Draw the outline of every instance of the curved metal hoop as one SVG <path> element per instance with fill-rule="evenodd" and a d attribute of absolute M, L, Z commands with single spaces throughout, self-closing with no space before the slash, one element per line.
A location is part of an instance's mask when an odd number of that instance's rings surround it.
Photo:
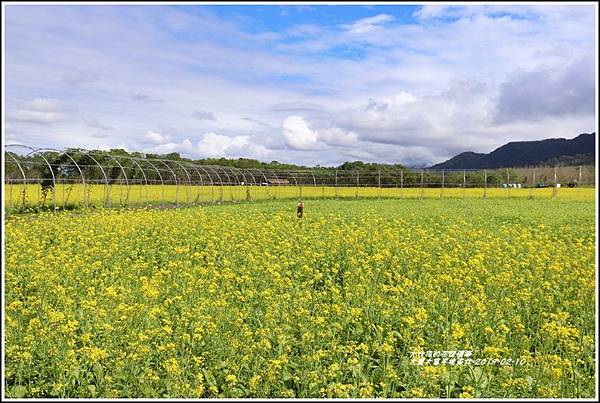
<path fill-rule="evenodd" d="M 104 194 L 104 206 L 107 207 L 109 202 L 108 197 L 109 199 L 109 183 L 108 178 L 105 171 L 99 162 L 91 155 L 91 151 L 89 151 L 82 149 L 78 149 L 78 151 L 92 159 L 100 169 L 105 179 Z"/>
<path fill-rule="evenodd" d="M 143 169 L 140 165 L 135 158 L 128 156 L 120 156 L 122 157 L 130 160 L 137 166 L 141 173 L 144 180 L 145 187 L 144 185 L 146 200 L 146 206 L 150 205 L 149 204 L 148 193 L 148 181 L 145 173 Z"/>
<path fill-rule="evenodd" d="M 21 165 L 15 157 L 11 153 L 7 154 L 10 156 L 15 163 L 19 169 L 22 175 L 23 179 L 22 201 L 22 206 L 25 207 L 26 203 L 26 192 L 27 178 L 23 169 Z M 12 208 L 12 195 L 11 193 L 10 200 L 10 205 Z M 11 190 L 12 188 L 12 182 L 11 184 Z"/>
<path fill-rule="evenodd" d="M 377 187 L 377 198 L 387 197 L 404 198 L 413 191 L 413 197 L 423 198 L 432 193 L 429 188 L 440 188 L 439 197 L 443 198 L 454 193 L 466 198 L 467 188 L 483 187 L 483 198 L 487 197 L 488 187 L 506 187 L 505 197 L 509 197 L 512 188 L 521 186 L 509 183 L 522 179 L 523 187 L 528 187 L 530 198 L 536 193 L 533 188 L 537 178 L 545 183 L 551 182 L 542 168 L 534 169 L 532 179 L 528 181 L 528 174 L 518 171 L 516 180 L 512 170 L 501 169 L 489 170 L 411 168 L 407 169 L 366 170 L 310 169 L 280 170 L 211 165 L 201 165 L 188 159 L 168 160 L 163 157 L 149 158 L 137 153 L 125 155 L 81 148 L 58 149 L 54 148 L 35 148 L 20 144 L 6 144 L 5 149 L 5 161 L 8 175 L 5 181 L 10 192 L 23 193 L 23 200 L 10 198 L 9 209 L 15 206 L 33 206 L 36 202 L 31 198 L 32 190 L 37 192 L 37 206 L 50 207 L 49 192 L 52 185 L 52 206 L 57 210 L 62 190 L 64 208 L 70 197 L 75 205 L 88 207 L 92 203 L 101 204 L 100 185 L 104 190 L 102 203 L 105 207 L 111 205 L 111 185 L 118 183 L 120 191 L 120 205 L 127 206 L 145 203 L 147 207 L 159 200 L 158 191 L 152 185 L 160 185 L 160 207 L 168 203 L 189 205 L 208 202 L 244 200 L 244 185 L 247 199 L 252 199 L 302 196 L 316 197 L 318 192 L 325 199 L 327 187 L 335 187 L 335 197 L 347 198 L 350 194 L 347 188 L 356 188 L 355 197 L 372 194 L 360 189 L 373 186 Z M 559 180 L 571 180 L 580 188 L 583 182 L 582 167 L 560 172 L 555 168 L 553 197 L 558 197 L 560 191 L 556 190 Z M 386 188 L 398 188 L 399 192 L 388 192 Z M 175 196 L 170 187 L 164 186 L 175 184 Z M 186 193 L 185 201 L 180 194 L 182 188 Z M 317 192 L 309 187 L 322 187 Z M 459 188 L 460 192 L 455 192 L 450 188 Z M 139 184 L 139 201 L 136 195 Z"/>
<path fill-rule="evenodd" d="M 78 171 L 81 177 L 82 182 L 83 186 L 84 202 L 84 207 L 87 207 L 87 198 L 86 183 L 85 178 L 83 172 L 80 167 L 74 159 L 69 155 L 67 151 L 62 151 L 57 149 L 51 148 L 40 148 L 36 150 L 39 152 L 48 151 L 58 152 L 60 156 L 61 155 L 65 155 L 67 157 L 71 160 Z M 63 199 L 63 209 L 65 206 L 66 202 L 67 201 Z"/>

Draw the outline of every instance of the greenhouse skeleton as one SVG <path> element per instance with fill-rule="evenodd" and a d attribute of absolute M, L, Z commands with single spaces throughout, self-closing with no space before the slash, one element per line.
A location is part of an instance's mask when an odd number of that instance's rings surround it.
<path fill-rule="evenodd" d="M 184 160 L 157 159 L 111 153 L 100 150 L 36 148 L 20 144 L 5 145 L 5 186 L 10 193 L 8 208 L 46 205 L 56 210 L 68 204 L 68 197 L 63 194 L 62 203 L 57 199 L 58 185 L 62 186 L 62 193 L 71 192 L 75 184 L 83 188 L 82 199 L 75 202 L 86 207 L 90 205 L 109 207 L 116 203 L 110 190 L 116 186 L 119 191 L 119 205 L 174 206 L 224 202 L 225 187 L 230 191 L 230 201 L 253 200 L 250 189 L 260 189 L 265 199 L 286 198 L 333 198 L 386 197 L 386 189 L 397 189 L 412 188 L 416 190 L 415 197 L 423 198 L 425 189 L 439 189 L 438 197 L 444 197 L 444 190 L 450 188 L 462 189 L 462 198 L 468 188 L 482 189 L 481 197 L 487 198 L 488 188 L 504 186 L 510 196 L 511 170 L 524 178 L 523 188 L 528 188 L 530 198 L 536 187 L 552 187 L 552 198 L 556 198 L 560 182 L 568 182 L 577 188 L 594 183 L 594 167 L 545 167 L 502 169 L 420 169 L 351 171 L 318 168 L 302 170 L 281 170 L 203 165 Z M 92 203 L 90 192 L 92 186 L 102 187 L 102 198 Z M 26 202 L 26 194 L 37 191 L 37 203 Z M 138 203 L 131 202 L 131 194 L 138 186 L 140 193 Z M 149 188 L 160 187 L 160 195 L 149 195 Z M 360 188 L 372 188 L 368 196 L 360 195 Z M 13 200 L 13 188 L 23 196 L 17 201 Z M 165 190 L 171 191 L 174 186 L 174 198 L 165 197 Z M 279 188 L 296 188 L 282 196 Z M 245 194 L 234 194 L 240 187 L 246 190 Z M 52 194 L 51 202 L 44 201 L 51 190 Z M 201 195 L 202 189 L 210 189 L 210 194 Z M 322 192 L 314 192 L 318 188 L 322 188 Z M 312 188 L 311 192 L 303 191 Z"/>

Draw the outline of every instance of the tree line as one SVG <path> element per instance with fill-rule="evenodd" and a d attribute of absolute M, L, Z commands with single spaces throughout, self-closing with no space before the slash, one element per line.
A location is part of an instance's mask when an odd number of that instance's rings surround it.
<path fill-rule="evenodd" d="M 513 183 L 526 183 L 528 178 L 522 177 L 512 170 L 501 169 L 482 171 L 445 171 L 442 175 L 441 171 L 422 170 L 418 168 L 410 168 L 402 164 L 389 164 L 358 161 L 349 161 L 337 166 L 317 166 L 312 167 L 274 161 L 266 162 L 245 158 L 232 159 L 224 158 L 213 158 L 193 159 L 182 157 L 179 153 L 157 154 L 131 152 L 121 149 L 113 149 L 106 151 L 85 152 L 72 148 L 63 153 L 47 151 L 26 156 L 12 155 L 19 160 L 28 180 L 39 180 L 45 188 L 53 185 L 52 174 L 44 157 L 53 168 L 54 176 L 58 178 L 76 178 L 81 175 L 74 162 L 87 171 L 93 170 L 98 171 L 96 161 L 103 166 L 104 172 L 88 172 L 90 177 L 103 178 L 103 174 L 112 182 L 123 178 L 122 166 L 127 169 L 128 179 L 141 180 L 143 175 L 131 160 L 118 157 L 130 157 L 154 160 L 158 159 L 191 163 L 204 166 L 217 166 L 246 169 L 272 170 L 276 171 L 311 170 L 314 175 L 319 178 L 319 183 L 337 183 L 341 185 L 380 186 L 414 186 L 439 187 L 443 181 L 448 186 L 484 186 L 486 182 L 490 187 L 509 181 Z M 11 158 L 5 158 L 5 171 L 8 178 L 22 178 L 22 174 Z"/>

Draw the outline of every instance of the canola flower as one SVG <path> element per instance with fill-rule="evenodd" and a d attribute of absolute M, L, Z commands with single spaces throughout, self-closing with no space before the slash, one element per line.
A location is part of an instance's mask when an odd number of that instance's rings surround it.
<path fill-rule="evenodd" d="M 593 200 L 424 200 L 310 201 L 300 224 L 295 216 L 295 203 L 281 202 L 172 209 L 96 210 L 13 216 L 5 224 L 5 391 L 12 397 L 593 397 L 595 392 L 594 371 L 595 245 Z M 465 349 L 487 357 L 523 357 L 525 365 L 468 367 L 458 366 L 411 365 L 411 351 Z"/>
<path fill-rule="evenodd" d="M 589 187 L 556 189 L 556 195 L 553 188 L 500 188 L 496 187 L 482 188 L 447 188 L 392 187 L 381 188 L 364 186 L 354 187 L 314 186 L 310 185 L 302 186 L 227 186 L 202 186 L 142 184 L 132 183 L 127 186 L 118 183 L 107 185 L 93 181 L 84 187 L 82 183 L 58 183 L 55 189 L 44 192 L 38 183 L 4 184 L 5 208 L 9 211 L 32 211 L 53 209 L 55 201 L 58 210 L 88 207 L 139 207 L 192 206 L 219 203 L 231 203 L 251 201 L 293 199 L 297 198 L 314 199 L 379 199 L 383 198 L 400 199 L 418 199 L 422 198 L 435 199 L 477 198 L 524 199 L 529 198 L 550 199 L 554 196 L 564 200 L 586 201 L 594 197 L 595 189 Z"/>

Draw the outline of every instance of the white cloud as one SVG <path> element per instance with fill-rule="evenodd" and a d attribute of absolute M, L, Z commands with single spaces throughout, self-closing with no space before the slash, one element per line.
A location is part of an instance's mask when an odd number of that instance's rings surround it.
<path fill-rule="evenodd" d="M 328 145 L 331 146 L 335 146 L 348 147 L 357 145 L 358 135 L 351 131 L 347 131 L 337 127 L 318 129 L 318 138 Z"/>
<path fill-rule="evenodd" d="M 198 142 L 197 147 L 198 150 L 201 155 L 212 156 L 216 156 L 214 157 L 225 155 L 227 151 L 230 147 L 242 147 L 249 144 L 249 136 L 238 136 L 230 137 L 211 132 L 204 134 L 202 140 Z"/>
<path fill-rule="evenodd" d="M 194 144 L 190 139 L 185 139 L 180 142 L 168 142 L 146 149 L 146 152 L 157 153 L 179 152 L 193 158 L 220 157 L 225 157 L 234 158 L 238 157 L 257 158 L 266 158 L 269 154 L 269 150 L 265 147 L 254 142 L 251 137 L 246 135 L 236 136 L 229 136 L 223 135 L 213 132 L 204 133 L 201 139 Z"/>
<path fill-rule="evenodd" d="M 39 111 L 18 109 L 9 114 L 9 118 L 14 121 L 29 123 L 48 125 L 55 123 L 62 122 L 67 120 L 67 116 L 63 114 L 59 113 L 51 112 L 43 112 Z"/>
<path fill-rule="evenodd" d="M 14 124 L 7 122 L 4 126 L 4 133 L 6 137 L 6 140 L 10 142 L 19 140 L 18 139 L 19 135 L 21 135 L 24 133 L 23 130 L 18 128 L 14 126 Z"/>
<path fill-rule="evenodd" d="M 595 73 L 591 53 L 585 57 L 566 66 L 540 68 L 530 71 L 520 71 L 509 75 L 507 80 L 501 84 L 495 119 L 497 123 L 503 123 L 514 120 L 538 120 L 553 116 L 576 115 L 593 115 L 595 110 Z"/>
<path fill-rule="evenodd" d="M 561 5 L 557 4 L 547 5 L 525 4 L 514 5 L 506 4 L 468 5 L 449 5 L 427 4 L 413 14 L 422 22 L 429 20 L 444 18 L 470 19 L 482 16 L 490 16 L 500 18 L 507 16 L 515 16 L 521 18 L 540 19 L 544 21 L 555 21 L 563 19 L 577 18 L 589 13 L 589 5 L 585 6 Z"/>
<path fill-rule="evenodd" d="M 63 122 L 69 119 L 69 116 L 62 112 L 63 107 L 58 100 L 50 98 L 36 98 L 20 109 L 15 109 L 9 112 L 8 116 L 9 120 L 17 122 L 30 123 L 44 125 L 50 125 L 56 123 Z"/>
<path fill-rule="evenodd" d="M 28 104 L 29 109 L 44 112 L 59 111 L 61 108 L 61 103 L 57 99 L 47 98 L 36 98 Z"/>
<path fill-rule="evenodd" d="M 420 20 L 425 20 L 434 18 L 438 18 L 443 15 L 449 11 L 449 6 L 444 5 L 426 4 L 419 9 L 414 12 L 414 15 Z"/>
<path fill-rule="evenodd" d="M 386 14 L 381 14 L 371 17 L 364 18 L 356 21 L 351 24 L 346 25 L 342 26 L 347 29 L 350 34 L 362 34 L 370 32 L 374 30 L 382 28 L 382 25 L 386 23 L 395 20 L 393 16 Z"/>
<path fill-rule="evenodd" d="M 282 134 L 287 146 L 296 150 L 318 150 L 326 148 L 330 146 L 340 146 L 345 147 L 355 145 L 358 137 L 356 133 L 350 131 L 346 131 L 338 127 L 324 127 L 317 130 L 311 128 L 303 117 L 293 115 L 287 117 L 284 121 L 282 127 Z"/>
<path fill-rule="evenodd" d="M 401 91 L 403 92 L 386 97 L 374 98 L 370 98 L 368 104 L 365 109 L 367 111 L 374 111 L 378 112 L 385 111 L 391 109 L 398 108 L 417 102 L 418 98 L 411 94 L 407 92 Z"/>
<path fill-rule="evenodd" d="M 288 116 L 283 123 L 282 128 L 282 133 L 286 143 L 290 148 L 301 150 L 317 150 L 322 148 L 318 143 L 318 137 L 317 132 L 311 129 L 303 118 L 299 116 Z"/>
<path fill-rule="evenodd" d="M 6 12 L 6 116 L 24 143 L 50 147 L 92 146 L 99 131 L 112 126 L 119 128 L 108 132 L 103 144 L 126 144 L 133 150 L 149 146 L 177 148 L 196 157 L 205 152 L 244 156 L 256 155 L 288 162 L 329 164 L 362 152 L 364 158 L 392 162 L 424 161 L 437 162 L 462 150 L 488 151 L 508 141 L 537 139 L 551 136 L 568 137 L 595 130 L 595 116 L 591 102 L 595 97 L 595 81 L 586 78 L 595 67 L 596 10 L 594 5 L 518 5 L 423 7 L 416 22 L 406 23 L 382 13 L 342 26 L 333 18 L 318 26 L 304 24 L 260 31 L 251 17 L 224 18 L 200 6 L 193 14 L 176 7 L 12 6 Z M 200 129 L 235 140 L 190 137 Z M 190 115 L 194 107 L 210 107 L 202 122 Z M 569 74 L 562 74 L 569 65 L 592 55 Z M 287 126 L 252 124 L 249 118 L 256 122 L 282 122 Z M 26 101 L 48 93 L 54 98 L 41 98 L 27 105 Z M 108 121 L 83 120 L 82 116 L 97 116 Z M 143 134 L 149 127 L 155 128 L 148 141 Z M 68 109 L 66 105 L 78 105 L 80 114 Z"/>
<path fill-rule="evenodd" d="M 319 34 L 323 34 L 323 30 L 320 26 L 312 24 L 301 24 L 299 25 L 295 25 L 291 27 L 291 28 L 287 30 L 287 34 L 293 37 L 309 37 L 307 36 L 313 37 Z"/>
<path fill-rule="evenodd" d="M 364 141 L 370 141 L 388 144 L 407 144 L 407 142 L 414 142 L 427 135 L 431 128 L 431 124 L 427 119 L 428 114 L 422 113 L 427 104 L 431 109 L 434 105 L 431 98 L 421 102 L 411 94 L 404 91 L 390 96 L 370 98 L 366 106 L 360 106 L 351 108 L 335 115 L 334 120 L 336 124 L 346 129 L 360 133 L 359 138 Z M 436 113 L 440 113 L 439 108 L 435 108 Z"/>
<path fill-rule="evenodd" d="M 151 130 L 147 132 L 146 133 L 144 137 L 143 142 L 151 144 L 160 145 L 162 145 L 170 143 L 172 139 L 170 135 L 166 134 L 162 134 L 156 131 Z"/>
<path fill-rule="evenodd" d="M 13 135 L 22 134 L 23 132 L 23 130 L 16 127 L 14 124 L 10 123 L 7 122 L 4 126 L 4 132 L 7 134 Z"/>

